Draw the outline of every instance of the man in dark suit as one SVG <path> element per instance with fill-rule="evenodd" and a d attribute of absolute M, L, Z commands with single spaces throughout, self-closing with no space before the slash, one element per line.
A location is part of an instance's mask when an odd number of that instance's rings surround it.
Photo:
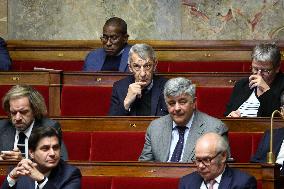
<path fill-rule="evenodd" d="M 194 151 L 196 140 L 203 134 L 209 132 L 215 132 L 224 136 L 227 140 L 227 133 L 228 129 L 223 122 L 206 114 L 196 110 L 195 85 L 192 84 L 191 81 L 185 78 L 180 77 L 171 79 L 165 84 L 164 92 L 164 96 L 169 114 L 152 121 L 146 132 L 145 142 L 143 150 L 139 158 L 139 161 L 175 162 L 191 162 L 194 158 Z"/>
<path fill-rule="evenodd" d="M 106 21 L 103 27 L 103 34 L 100 38 L 104 48 L 99 48 L 91 52 L 87 55 L 83 69 L 83 71 L 111 71 L 128 72 L 127 59 L 128 61 L 128 53 L 131 46 L 127 44 L 128 39 L 129 35 L 127 33 L 127 26 L 126 22 L 122 19 L 117 17 L 112 17 Z"/>
<path fill-rule="evenodd" d="M 29 145 L 29 155 L 32 159 L 22 159 L 13 170 L 9 173 L 7 177 L 4 181 L 2 185 L 2 189 L 14 188 L 15 189 L 59 189 L 80 189 L 81 185 L 81 173 L 79 169 L 73 166 L 69 165 L 60 159 L 60 150 L 61 138 L 58 132 L 52 127 L 48 126 L 44 127 L 39 127 L 33 131 L 28 141 Z"/>
<path fill-rule="evenodd" d="M 196 143 L 195 154 L 196 157 L 194 162 L 197 167 L 197 171 L 185 176 L 180 179 L 179 189 L 204 189 L 208 188 L 233 189 L 257 189 L 256 179 L 254 177 L 247 174 L 236 169 L 231 168 L 226 165 L 228 144 L 226 140 L 218 134 L 214 133 L 207 133 L 199 138 Z"/>
<path fill-rule="evenodd" d="M 59 123 L 47 118 L 47 110 L 44 99 L 40 93 L 31 87 L 27 85 L 16 85 L 7 92 L 3 98 L 3 108 L 7 113 L 10 119 L 8 120 L 6 119 L 0 120 L 0 152 L 1 150 L 0 160 L 20 160 L 23 158 L 28 158 L 28 139 L 34 129 L 39 127 L 46 126 L 51 126 L 55 128 L 61 136 L 61 128 Z M 67 151 L 63 143 L 62 147 L 62 151 L 63 159 L 68 159 Z"/>
<path fill-rule="evenodd" d="M 110 107 L 109 116 L 124 116 L 128 115 L 135 116 L 159 116 L 168 114 L 167 109 L 163 95 L 163 89 L 167 79 L 153 75 L 156 69 L 157 63 L 155 52 L 151 46 L 144 44 L 136 44 L 130 49 L 128 62 L 129 70 L 133 74 L 125 78 L 114 83 L 113 88 Z"/>
<path fill-rule="evenodd" d="M 273 152 L 276 158 L 276 163 L 280 164 L 282 167 L 281 166 L 281 171 L 280 173 L 284 175 L 284 169 L 283 165 L 284 157 L 284 128 L 278 128 L 273 130 Z M 267 158 L 267 154 L 270 150 L 270 130 L 266 130 L 262 139 L 255 154 L 251 159 L 251 162 L 265 163 L 267 161 L 266 156 Z"/>
<path fill-rule="evenodd" d="M 5 41 L 0 36 L 0 70 L 10 70 L 12 62 L 10 57 L 9 54 L 8 50 L 7 50 Z"/>

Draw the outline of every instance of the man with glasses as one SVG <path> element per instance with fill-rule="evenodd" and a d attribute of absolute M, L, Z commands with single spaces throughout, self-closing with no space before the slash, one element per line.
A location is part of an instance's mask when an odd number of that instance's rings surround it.
<path fill-rule="evenodd" d="M 274 110 L 279 109 L 280 105 L 280 95 L 284 88 L 284 74 L 280 71 L 281 63 L 281 56 L 279 48 L 273 44 L 261 44 L 253 48 L 252 54 L 252 75 L 237 82 L 234 87 L 230 100 L 225 111 L 224 115 L 228 117 L 270 117 Z"/>
<path fill-rule="evenodd" d="M 26 85 L 15 85 L 7 92 L 3 98 L 3 108 L 8 115 L 10 119 L 4 119 L 0 120 L 0 160 L 11 160 L 18 161 L 25 158 L 28 158 L 28 140 L 33 130 L 36 128 L 44 126 L 51 126 L 55 128 L 61 136 L 62 135 L 61 128 L 60 124 L 57 122 L 48 118 L 47 117 L 47 110 L 44 99 L 41 94 L 30 86 Z M 64 160 L 67 160 L 67 151 L 63 143 L 62 145 L 62 155 Z"/>
<path fill-rule="evenodd" d="M 125 78 L 114 83 L 112 93 L 111 103 L 110 108 L 109 115 L 114 116 L 159 116 L 168 114 L 167 109 L 164 99 L 163 94 L 164 84 L 168 81 L 164 78 L 154 75 L 155 69 L 156 71 L 157 61 L 155 53 L 152 47 L 146 44 L 137 44 L 132 46 L 129 52 L 128 66 L 130 71 L 133 74 Z"/>
<path fill-rule="evenodd" d="M 226 163 L 228 156 L 228 144 L 226 140 L 221 136 L 215 133 L 207 133 L 202 136 L 198 139 L 196 143 L 195 154 L 195 158 L 194 162 L 196 166 L 197 171 L 185 176 L 180 179 L 179 189 L 213 189 L 217 188 L 226 189 L 257 189 L 257 183 L 255 178 L 243 172 L 236 169 L 230 168 Z"/>
<path fill-rule="evenodd" d="M 94 51 L 92 51 L 87 55 L 83 69 L 83 71 L 111 71 L 128 72 L 127 59 L 128 61 L 128 53 L 131 46 L 127 44 L 128 39 L 129 35 L 127 33 L 127 26 L 126 22 L 122 19 L 117 17 L 112 17 L 106 21 L 103 27 L 103 33 L 100 38 L 103 46 L 103 48 L 99 48 Z"/>
<path fill-rule="evenodd" d="M 284 128 L 282 127 L 283 128 L 278 128 L 273 130 L 273 147 L 272 145 L 273 151 L 274 156 L 275 154 L 275 159 L 276 163 L 281 165 L 280 170 L 280 174 L 284 175 Z M 251 159 L 251 162 L 258 162 L 263 163 L 267 162 L 267 154 L 270 150 L 270 129 L 266 130 L 260 143 L 259 142 L 258 148 L 255 154 Z M 284 92 L 282 92 L 281 97 L 281 110 L 282 118 L 284 115 Z"/>
<path fill-rule="evenodd" d="M 211 132 L 215 132 L 223 136 L 227 141 L 227 133 L 228 129 L 223 122 L 197 110 L 196 109 L 195 84 L 194 86 L 189 79 L 181 77 L 173 78 L 166 82 L 164 92 L 164 96 L 169 114 L 154 120 L 150 124 L 147 130 L 146 134 L 144 147 L 138 161 L 174 162 L 192 162 L 194 158 L 194 152 L 196 140 L 205 133 Z"/>

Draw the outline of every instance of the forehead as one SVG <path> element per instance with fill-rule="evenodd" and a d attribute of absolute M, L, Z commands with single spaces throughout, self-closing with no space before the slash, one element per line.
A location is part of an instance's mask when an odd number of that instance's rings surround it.
<path fill-rule="evenodd" d="M 272 62 L 265 62 L 257 61 L 253 60 L 252 63 L 252 67 L 259 67 L 268 68 L 272 68 L 273 66 Z"/>
<path fill-rule="evenodd" d="M 149 58 L 145 58 L 147 59 L 145 60 L 140 57 L 139 56 L 137 53 L 133 53 L 131 57 L 131 63 L 140 64 L 138 65 L 143 65 L 147 63 L 153 63 L 153 60 Z"/>
<path fill-rule="evenodd" d="M 200 144 L 200 142 L 196 144 L 195 153 L 196 157 L 200 158 L 205 157 L 209 157 L 215 155 L 215 145 L 214 145 L 210 143 L 205 143 L 201 142 Z"/>
<path fill-rule="evenodd" d="M 52 137 L 46 136 L 39 140 L 37 147 L 39 148 L 43 146 L 50 146 L 59 145 L 59 142 L 57 137 L 55 136 L 50 136 Z"/>
<path fill-rule="evenodd" d="M 10 99 L 9 104 L 10 104 L 10 108 L 19 108 L 21 107 L 30 108 L 30 104 L 29 99 L 28 97 L 18 97 L 20 98 L 16 98 Z"/>
<path fill-rule="evenodd" d="M 191 96 L 188 94 L 184 94 L 183 92 L 183 94 L 176 96 L 167 96 L 166 99 L 168 101 L 175 101 L 184 100 L 188 100 L 192 101 L 193 100 Z"/>
<path fill-rule="evenodd" d="M 116 35 L 121 34 L 122 30 L 121 27 L 120 27 L 117 25 L 107 25 L 103 27 L 103 34 L 112 35 Z"/>

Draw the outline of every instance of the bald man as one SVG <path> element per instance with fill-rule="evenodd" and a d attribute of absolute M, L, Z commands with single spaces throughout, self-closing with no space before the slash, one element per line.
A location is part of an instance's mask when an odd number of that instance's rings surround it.
<path fill-rule="evenodd" d="M 185 176 L 181 178 L 180 182 L 179 189 L 206 189 L 211 188 L 242 189 L 257 189 L 256 179 L 248 174 L 235 169 L 230 168 L 226 163 L 228 156 L 228 142 L 221 136 L 219 134 L 210 132 L 201 136 L 197 141 L 195 149 L 195 154 L 196 158 L 194 162 L 197 167 L 197 171 Z"/>

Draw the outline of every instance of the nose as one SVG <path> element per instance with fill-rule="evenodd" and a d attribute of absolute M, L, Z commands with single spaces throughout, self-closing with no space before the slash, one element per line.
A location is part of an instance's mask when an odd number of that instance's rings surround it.
<path fill-rule="evenodd" d="M 143 67 L 142 65 L 140 71 L 140 76 L 144 77 L 145 75 L 146 77 L 146 72 Z"/>
<path fill-rule="evenodd" d="M 54 156 L 55 154 L 55 153 L 54 149 L 51 148 L 49 152 L 50 157 L 51 156 Z"/>
<path fill-rule="evenodd" d="M 16 121 L 17 120 L 21 120 L 22 116 L 20 112 L 17 112 L 15 116 Z"/>
<path fill-rule="evenodd" d="M 107 47 L 108 46 L 111 46 L 112 44 L 111 39 L 109 37 L 106 42 Z"/>
<path fill-rule="evenodd" d="M 180 105 L 177 101 L 174 107 L 175 109 L 176 110 L 180 110 Z"/>
<path fill-rule="evenodd" d="M 262 69 L 258 70 L 257 75 L 261 75 L 262 74 L 262 70 L 260 70 Z"/>
<path fill-rule="evenodd" d="M 203 162 L 200 162 L 197 166 L 197 168 L 201 169 L 205 168 L 205 164 L 204 166 Z"/>

